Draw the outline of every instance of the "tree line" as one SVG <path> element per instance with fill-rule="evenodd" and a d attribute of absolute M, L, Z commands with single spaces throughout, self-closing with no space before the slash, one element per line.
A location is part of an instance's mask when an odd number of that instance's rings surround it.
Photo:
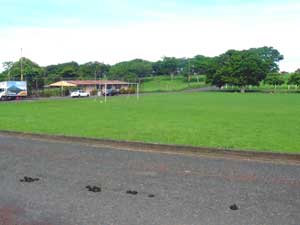
<path fill-rule="evenodd" d="M 253 48 L 246 50 L 229 50 L 223 54 L 215 57 L 210 57 L 199 55 L 192 58 L 185 58 L 165 57 L 155 62 L 151 62 L 146 60 L 138 59 L 118 63 L 114 65 L 110 65 L 98 62 L 90 62 L 83 64 L 79 64 L 76 62 L 70 62 L 42 67 L 36 63 L 27 58 L 23 58 L 16 62 L 7 61 L 3 63 L 4 70 L 0 75 L 0 80 L 20 80 L 21 66 L 22 62 L 22 71 L 24 78 L 28 83 L 28 89 L 42 89 L 45 85 L 62 80 L 110 79 L 115 79 L 133 82 L 138 82 L 142 81 L 144 77 L 155 76 L 169 76 L 171 80 L 178 75 L 185 76 L 188 83 L 193 75 L 207 75 L 207 83 L 221 87 L 225 85 L 233 85 L 239 87 L 243 93 L 247 85 L 258 86 L 263 81 L 273 85 L 279 85 L 284 82 L 282 76 L 280 76 L 278 63 L 284 58 L 279 51 L 271 47 L 262 47 L 260 48 Z M 289 82 L 292 84 L 300 85 L 300 68 L 291 77 Z"/>

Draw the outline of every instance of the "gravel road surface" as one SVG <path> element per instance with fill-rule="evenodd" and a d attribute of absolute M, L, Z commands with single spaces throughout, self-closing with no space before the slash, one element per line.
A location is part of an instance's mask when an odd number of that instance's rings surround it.
<path fill-rule="evenodd" d="M 117 149 L 94 147 L 79 144 L 25 139 L 10 136 L 0 135 L 0 225 L 152 225 L 300 225 L 300 165 L 277 164 L 233 159 L 222 159 L 161 153 L 132 151 Z"/>

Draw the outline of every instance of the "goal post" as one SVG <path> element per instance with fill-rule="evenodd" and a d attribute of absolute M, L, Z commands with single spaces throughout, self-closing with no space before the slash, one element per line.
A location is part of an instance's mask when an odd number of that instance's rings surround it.
<path fill-rule="evenodd" d="M 136 87 L 136 92 L 137 100 L 139 100 L 139 92 L 140 86 L 139 88 L 139 83 L 136 83 L 137 89 Z"/>

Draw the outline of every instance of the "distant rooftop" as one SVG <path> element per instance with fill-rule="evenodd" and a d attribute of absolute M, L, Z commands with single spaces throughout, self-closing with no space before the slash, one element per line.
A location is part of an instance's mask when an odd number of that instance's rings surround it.
<path fill-rule="evenodd" d="M 127 82 L 116 80 L 68 80 L 70 81 L 66 81 L 66 82 L 77 85 L 102 85 L 106 84 L 110 85 L 113 84 L 115 85 L 130 84 Z"/>

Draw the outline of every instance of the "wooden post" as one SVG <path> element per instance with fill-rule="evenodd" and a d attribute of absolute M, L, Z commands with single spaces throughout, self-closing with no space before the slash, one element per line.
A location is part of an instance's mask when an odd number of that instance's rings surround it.
<path fill-rule="evenodd" d="M 136 89 L 137 96 L 137 100 L 139 100 L 139 83 L 137 83 L 137 91 Z"/>
<path fill-rule="evenodd" d="M 105 83 L 105 104 L 107 101 L 107 83 Z"/>

